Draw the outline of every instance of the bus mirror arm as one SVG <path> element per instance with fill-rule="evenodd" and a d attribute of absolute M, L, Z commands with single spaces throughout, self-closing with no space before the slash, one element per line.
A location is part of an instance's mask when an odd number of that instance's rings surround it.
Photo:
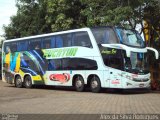
<path fill-rule="evenodd" d="M 131 51 L 130 50 L 126 50 L 126 56 L 129 57 L 130 57 Z"/>
<path fill-rule="evenodd" d="M 159 59 L 159 54 L 157 50 L 153 48 L 149 47 L 145 47 L 147 48 L 147 50 L 153 51 L 155 54 L 155 58 L 158 59 Z"/>

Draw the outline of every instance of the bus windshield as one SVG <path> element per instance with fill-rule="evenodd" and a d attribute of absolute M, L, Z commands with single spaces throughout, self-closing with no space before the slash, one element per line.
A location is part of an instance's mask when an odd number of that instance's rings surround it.
<path fill-rule="evenodd" d="M 97 44 L 112 44 L 119 43 L 119 42 L 117 38 L 116 33 L 113 28 L 109 27 L 101 27 L 99 28 L 95 28 L 91 29 L 94 36 L 96 40 Z"/>
<path fill-rule="evenodd" d="M 142 38 L 138 32 L 133 30 L 120 28 L 116 28 L 116 31 L 120 40 L 121 43 L 129 46 L 138 47 L 145 47 L 145 43 Z"/>
<path fill-rule="evenodd" d="M 101 27 L 99 28 L 95 28 L 91 29 L 94 36 L 96 40 L 97 44 L 116 44 L 120 43 L 128 46 L 135 47 L 143 48 L 145 47 L 145 43 L 140 35 L 137 31 L 129 29 L 119 28 L 121 27 L 116 27 L 115 29 L 111 27 Z"/>
<path fill-rule="evenodd" d="M 132 73 L 139 74 L 145 74 L 149 73 L 149 70 L 148 57 L 147 53 L 143 53 L 131 52 L 131 54 L 130 58 L 128 57 L 126 57 L 126 55 L 124 55 L 124 63 L 125 61 L 124 66 L 125 70 Z M 127 54 L 125 52 L 124 52 L 124 54 Z"/>

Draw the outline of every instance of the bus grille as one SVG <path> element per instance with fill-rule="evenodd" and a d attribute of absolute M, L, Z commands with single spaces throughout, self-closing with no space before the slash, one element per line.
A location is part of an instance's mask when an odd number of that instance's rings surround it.
<path fill-rule="evenodd" d="M 140 78 L 133 78 L 133 81 L 138 82 L 146 82 L 150 80 L 147 78 L 146 79 Z"/>

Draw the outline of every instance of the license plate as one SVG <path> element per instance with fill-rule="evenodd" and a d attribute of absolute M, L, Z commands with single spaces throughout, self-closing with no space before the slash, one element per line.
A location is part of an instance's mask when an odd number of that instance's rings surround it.
<path fill-rule="evenodd" d="M 139 87 L 144 87 L 144 84 L 139 84 Z"/>

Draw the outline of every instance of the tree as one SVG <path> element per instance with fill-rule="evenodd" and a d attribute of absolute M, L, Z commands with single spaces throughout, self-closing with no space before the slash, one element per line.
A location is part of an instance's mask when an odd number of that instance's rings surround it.
<path fill-rule="evenodd" d="M 159 15 L 160 4 L 157 5 L 158 0 L 102 0 L 45 0 L 47 1 L 41 0 L 17 0 L 17 4 L 18 10 L 16 15 L 11 17 L 11 22 L 8 26 L 4 26 L 5 33 L 7 38 L 14 38 L 27 36 L 58 31 L 77 28 L 88 26 L 87 27 L 99 26 L 112 25 L 118 25 L 128 27 L 135 29 L 136 24 L 141 24 L 143 28 L 143 20 L 147 18 L 148 19 L 154 23 L 154 28 L 157 28 L 157 24 L 160 20 L 156 20 L 156 16 Z M 151 15 L 151 10 L 152 12 L 153 15 Z"/>
<path fill-rule="evenodd" d="M 8 39 L 22 37 L 32 35 L 41 34 L 47 32 L 49 32 L 48 26 L 46 26 L 46 22 L 44 18 L 45 18 L 46 13 L 46 7 L 43 1 L 44 0 L 33 1 L 35 0 L 17 0 L 17 4 L 18 10 L 16 15 L 11 17 L 11 22 L 8 26 L 4 26 L 4 28 L 7 40 Z"/>
<path fill-rule="evenodd" d="M 47 6 L 47 13 L 45 19 L 46 19 L 46 23 L 51 27 L 52 32 L 57 31 L 69 29 L 74 28 L 78 28 L 84 26 L 85 26 L 85 18 L 82 14 L 81 16 L 81 9 L 85 8 L 79 0 L 47 0 L 49 1 L 45 1 Z"/>
<path fill-rule="evenodd" d="M 82 16 L 80 11 L 83 9 L 83 5 L 82 7 L 80 0 L 46 0 L 48 1 L 40 0 L 17 0 L 17 6 L 18 8 L 17 15 L 11 17 L 11 22 L 8 26 L 4 26 L 5 33 L 7 39 L 21 37 L 39 34 L 52 32 L 69 29 L 72 28 L 78 28 L 84 26 L 85 22 L 85 17 Z"/>
<path fill-rule="evenodd" d="M 144 9 L 144 17 L 143 19 L 147 21 L 145 22 L 149 25 L 148 26 L 146 29 L 148 30 L 149 37 L 148 46 L 151 46 L 156 48 L 159 49 L 160 41 L 160 1 L 156 0 L 152 0 L 148 3 L 147 3 Z"/>
<path fill-rule="evenodd" d="M 146 40 L 147 46 L 151 46 L 159 50 L 160 42 L 160 4 L 159 0 L 17 0 L 17 4 L 18 10 L 16 15 L 11 17 L 11 22 L 8 26 L 4 26 L 5 34 L 6 38 L 8 39 L 34 35 L 58 31 L 83 27 L 87 26 L 88 27 L 98 26 L 115 25 L 127 27 L 135 29 L 137 24 L 141 24 L 142 28 L 141 32 L 147 33 L 148 41 Z M 143 21 L 145 20 L 148 26 L 144 26 Z M 157 61 L 156 64 L 157 66 Z"/>

